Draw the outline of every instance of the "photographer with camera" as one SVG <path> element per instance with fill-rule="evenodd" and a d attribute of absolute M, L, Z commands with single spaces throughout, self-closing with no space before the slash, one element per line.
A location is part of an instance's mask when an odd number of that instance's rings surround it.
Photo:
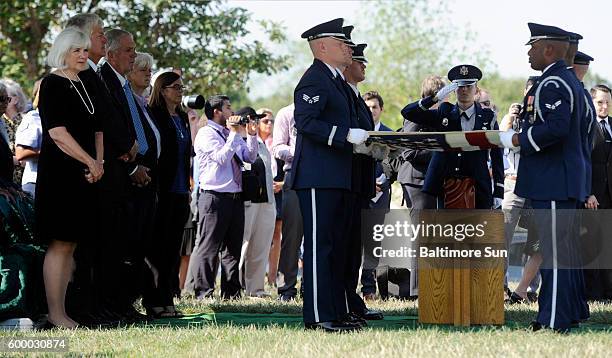
<path fill-rule="evenodd" d="M 189 276 L 186 283 L 186 290 L 194 292 L 196 298 L 201 299 L 213 296 L 216 274 L 218 252 L 224 247 L 223 256 L 221 260 L 221 294 L 224 299 L 240 297 L 239 265 L 245 220 L 244 204 L 242 196 L 243 186 L 241 167 L 256 161 L 258 146 L 256 125 L 247 125 L 241 116 L 233 116 L 229 96 L 215 95 L 207 99 L 204 110 L 209 120 L 208 125 L 199 130 L 194 145 L 196 156 L 199 163 L 199 196 L 198 201 L 199 223 L 199 235 L 190 259 Z M 239 132 L 241 127 L 247 131 L 246 142 Z"/>
<path fill-rule="evenodd" d="M 262 138 L 258 135 L 258 155 L 256 160 L 250 167 L 250 181 L 254 184 L 251 188 L 247 188 L 248 184 L 243 182 L 243 199 L 245 203 L 245 223 L 240 264 L 241 282 L 245 290 L 246 296 L 259 298 L 271 296 L 265 289 L 265 276 L 275 225 L 276 209 L 273 188 L 272 158 Z M 236 114 L 249 121 L 249 126 L 254 125 L 259 128 L 260 120 L 267 114 L 257 114 L 252 107 L 245 107 L 238 110 Z"/>

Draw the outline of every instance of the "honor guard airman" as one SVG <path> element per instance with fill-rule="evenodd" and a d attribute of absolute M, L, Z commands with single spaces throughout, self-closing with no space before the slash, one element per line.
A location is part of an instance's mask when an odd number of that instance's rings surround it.
<path fill-rule="evenodd" d="M 356 112 L 345 87 L 342 70 L 352 62 L 352 52 L 342 28 L 343 22 L 341 18 L 317 25 L 302 34 L 302 38 L 307 39 L 315 60 L 301 78 L 294 92 L 294 114 L 297 133 L 295 152 L 291 175 L 292 179 L 291 187 L 296 191 L 299 199 L 304 229 L 304 298 L 303 317 L 306 328 L 330 331 L 348 331 L 359 329 L 360 325 L 345 321 L 348 311 L 344 281 L 346 258 L 346 233 L 349 229 L 350 217 L 353 145 L 364 143 L 368 132 L 360 128 Z"/>
<path fill-rule="evenodd" d="M 543 73 L 526 95 L 520 115 L 523 120 L 523 127 L 520 134 L 510 130 L 499 135 L 504 146 L 520 152 L 521 158 L 515 192 L 518 196 L 531 199 L 533 208 L 546 210 L 535 210 L 534 218 L 543 261 L 541 267 L 542 284 L 538 300 L 539 312 L 531 327 L 536 330 L 546 327 L 565 332 L 582 319 L 580 284 L 575 271 L 578 253 L 577 240 L 578 236 L 575 211 L 578 202 L 586 198 L 586 167 L 583 146 L 588 139 L 583 129 L 585 108 L 584 93 L 573 85 L 575 77 L 567 68 L 564 58 L 567 53 L 572 34 L 557 27 L 528 23 L 532 38 L 525 44 L 531 46 L 528 54 L 531 67 Z"/>
<path fill-rule="evenodd" d="M 484 108 L 474 101 L 477 83 L 482 77 L 482 72 L 475 65 L 464 64 L 452 68 L 448 73 L 448 79 L 452 82 L 439 90 L 436 95 L 423 98 L 404 107 L 401 112 L 402 116 L 407 120 L 430 127 L 442 132 L 453 131 L 494 130 L 498 129 L 495 112 L 490 109 Z M 433 154 L 423 186 L 423 191 L 438 197 L 438 208 L 449 207 L 447 194 L 444 189 L 451 180 L 458 179 L 471 178 L 474 187 L 467 190 L 475 191 L 475 202 L 472 208 L 481 209 L 491 209 L 494 205 L 494 197 L 500 204 L 503 197 L 504 172 L 501 149 L 497 149 L 460 152 L 437 152 Z M 442 102 L 436 110 L 429 110 L 433 105 L 444 100 L 447 96 L 456 90 L 457 96 L 457 104 Z M 490 154 L 493 179 L 493 185 L 487 162 Z"/>
<path fill-rule="evenodd" d="M 383 318 L 382 313 L 367 308 L 363 299 L 358 295 L 357 290 L 360 269 L 362 262 L 362 245 L 361 234 L 362 210 L 368 209 L 370 199 L 375 196 L 376 180 L 375 175 L 376 163 L 371 153 L 365 153 L 357 152 L 353 154 L 352 167 L 352 187 L 353 199 L 350 229 L 347 233 L 347 263 L 345 275 L 345 282 L 349 319 L 363 324 L 367 320 L 378 320 Z M 367 60 L 364 55 L 364 50 L 368 44 L 358 44 L 353 47 L 352 63 L 343 71 L 346 82 L 345 88 L 348 96 L 356 110 L 359 128 L 368 131 L 374 131 L 374 120 L 370 110 L 362 98 L 357 86 L 365 79 L 365 72 Z M 350 40 L 351 25 L 350 29 L 345 28 L 345 33 Z"/>

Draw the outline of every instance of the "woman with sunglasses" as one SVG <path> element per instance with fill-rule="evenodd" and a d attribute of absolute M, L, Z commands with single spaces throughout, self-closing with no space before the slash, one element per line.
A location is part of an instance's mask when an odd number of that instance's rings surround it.
<path fill-rule="evenodd" d="M 173 72 L 165 72 L 156 77 L 149 103 L 149 108 L 160 132 L 161 142 L 161 153 L 159 159 L 159 176 L 158 203 L 153 240 L 147 249 L 147 262 L 153 274 L 153 285 L 144 291 L 143 302 L 148 314 L 156 318 L 181 317 L 182 315 L 174 306 L 173 298 L 178 282 L 178 269 L 184 225 L 188 218 L 190 187 L 189 181 L 191 156 L 193 151 L 188 116 L 182 108 L 181 103 L 184 88 L 180 74 Z"/>

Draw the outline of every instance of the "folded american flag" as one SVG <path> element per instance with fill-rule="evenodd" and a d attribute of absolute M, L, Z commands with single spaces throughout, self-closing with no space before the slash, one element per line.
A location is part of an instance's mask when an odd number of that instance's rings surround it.
<path fill-rule="evenodd" d="M 366 144 L 377 143 L 389 146 L 391 150 L 402 149 L 424 149 L 434 151 L 471 151 L 502 147 L 498 130 L 479 130 L 477 131 L 428 132 L 391 132 L 373 131 L 369 132 L 369 137 Z"/>

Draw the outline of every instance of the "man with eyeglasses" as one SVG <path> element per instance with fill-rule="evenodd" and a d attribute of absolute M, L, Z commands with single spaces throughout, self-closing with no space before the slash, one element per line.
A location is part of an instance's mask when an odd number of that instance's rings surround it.
<path fill-rule="evenodd" d="M 438 208 L 465 208 L 490 209 L 503 198 L 503 188 L 504 172 L 501 149 L 497 149 L 471 151 L 467 152 L 437 152 L 433 154 L 426 176 L 423 187 L 424 192 L 438 196 Z M 436 95 L 427 97 L 408 105 L 401 111 L 402 115 L 406 120 L 427 126 L 442 132 L 451 131 L 498 130 L 495 112 L 488 108 L 484 108 L 478 103 L 474 101 L 478 82 L 482 76 L 481 70 L 474 66 L 466 64 L 455 66 L 449 71 L 447 76 L 451 83 L 438 91 Z M 474 191 L 474 202 L 466 207 L 455 206 L 459 197 L 469 198 L 468 191 Z M 453 191 L 453 183 L 465 180 L 466 191 L 461 191 L 458 198 L 449 194 Z M 457 104 L 443 103 L 444 99 L 455 90 L 457 98 Z M 494 185 L 492 185 L 487 162 L 490 154 Z M 434 110 L 429 109 L 439 102 L 443 102 Z"/>

